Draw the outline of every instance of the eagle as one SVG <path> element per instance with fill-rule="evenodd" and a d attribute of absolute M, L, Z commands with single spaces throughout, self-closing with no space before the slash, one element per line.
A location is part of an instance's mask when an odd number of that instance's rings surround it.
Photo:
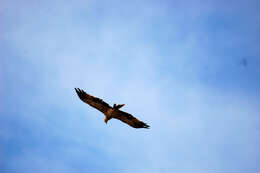
<path fill-rule="evenodd" d="M 119 120 L 125 123 L 134 128 L 149 128 L 150 126 L 134 117 L 134 116 L 126 112 L 119 110 L 126 104 L 114 104 L 113 107 L 112 107 L 101 99 L 93 96 L 78 88 L 75 88 L 75 90 L 80 99 L 87 104 L 93 107 L 101 112 L 105 115 L 104 120 L 105 124 L 106 123 L 111 119 L 114 118 Z"/>

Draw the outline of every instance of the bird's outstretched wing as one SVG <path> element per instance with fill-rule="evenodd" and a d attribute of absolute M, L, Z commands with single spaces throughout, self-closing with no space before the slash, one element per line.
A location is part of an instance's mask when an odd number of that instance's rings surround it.
<path fill-rule="evenodd" d="M 106 112 L 110 107 L 111 109 L 110 105 L 105 102 L 101 99 L 90 95 L 88 94 L 84 91 L 78 88 L 75 88 L 76 91 L 79 97 L 82 101 L 95 108 L 103 113 L 107 113 Z"/>
<path fill-rule="evenodd" d="M 134 117 L 134 116 L 126 112 L 119 110 L 115 112 L 113 116 L 113 118 L 115 118 L 127 124 L 132 127 L 137 128 L 149 128 L 150 126 Z"/>

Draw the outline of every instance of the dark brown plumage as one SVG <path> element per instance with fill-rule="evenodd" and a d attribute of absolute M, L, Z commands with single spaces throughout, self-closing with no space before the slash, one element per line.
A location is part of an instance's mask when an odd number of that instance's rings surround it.
<path fill-rule="evenodd" d="M 124 104 L 120 104 L 118 105 L 114 104 L 113 107 L 112 107 L 101 99 L 90 95 L 78 88 L 75 88 L 77 94 L 82 101 L 95 108 L 100 111 L 105 115 L 105 119 L 104 120 L 106 124 L 111 118 L 115 118 L 127 124 L 132 127 L 137 128 L 149 128 L 150 126 L 143 122 L 139 120 L 130 114 L 126 112 L 119 110 L 120 108 L 124 106 Z"/>

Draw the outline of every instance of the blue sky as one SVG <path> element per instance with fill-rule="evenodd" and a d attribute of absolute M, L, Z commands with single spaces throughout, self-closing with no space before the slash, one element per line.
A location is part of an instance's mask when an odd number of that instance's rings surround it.
<path fill-rule="evenodd" d="M 112 173 L 159 173 L 255 173 L 260 172 L 260 125 L 260 48 L 260 23 L 259 1 L 248 0 L 228 1 L 169 1 L 165 0 L 159 1 L 98 1 L 78 0 L 74 1 L 58 0 L 23 0 L 2 0 L 0 7 L 0 120 L 0 173 L 58 173 L 99 173 L 103 172 Z M 112 120 L 106 125 L 103 121 L 103 115 L 79 100 L 74 91 L 74 87 L 79 87 L 111 104 L 116 103 L 127 104 L 122 109 L 134 115 L 150 125 L 151 129 L 134 129 L 116 120 Z M 243 58 L 247 60 L 247 66 L 242 65 Z"/>

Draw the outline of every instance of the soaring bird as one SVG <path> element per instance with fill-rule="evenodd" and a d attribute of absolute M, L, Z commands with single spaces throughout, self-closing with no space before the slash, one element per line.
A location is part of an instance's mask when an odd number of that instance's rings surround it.
<path fill-rule="evenodd" d="M 119 120 L 125 123 L 134 128 L 149 128 L 150 126 L 143 122 L 139 120 L 130 114 L 126 112 L 120 110 L 120 108 L 124 106 L 124 104 L 117 104 L 119 105 L 114 104 L 113 107 L 112 107 L 101 99 L 88 94 L 84 91 L 78 88 L 75 88 L 77 94 L 82 101 L 100 111 L 105 115 L 104 120 L 105 124 L 106 123 L 111 119 L 114 118 Z"/>

